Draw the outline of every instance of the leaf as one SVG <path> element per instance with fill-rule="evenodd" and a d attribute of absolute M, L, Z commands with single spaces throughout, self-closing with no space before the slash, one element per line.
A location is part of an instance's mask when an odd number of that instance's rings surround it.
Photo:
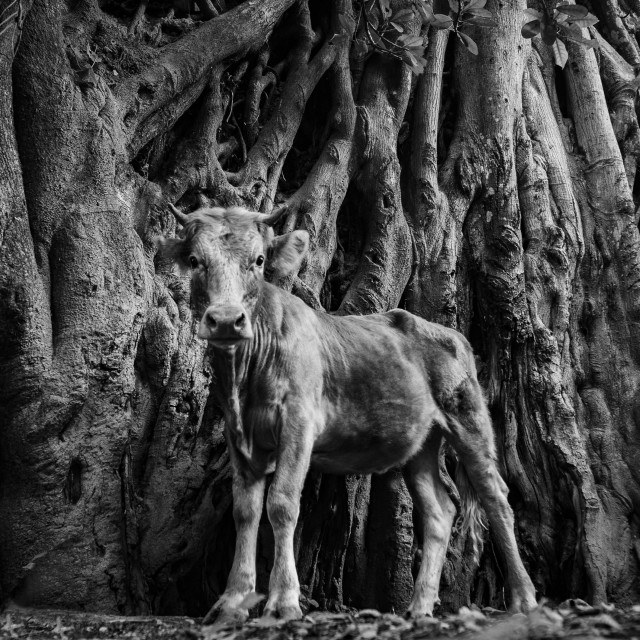
<path fill-rule="evenodd" d="M 374 28 L 370 26 L 369 31 L 371 38 L 375 46 L 387 52 L 387 48 L 385 44 L 378 33 Z"/>
<path fill-rule="evenodd" d="M 401 21 L 406 18 L 410 18 L 410 19 L 414 17 L 414 11 L 408 8 L 404 8 L 395 13 L 391 18 L 396 22 Z"/>
<path fill-rule="evenodd" d="M 534 20 L 527 23 L 521 28 L 521 36 L 527 39 L 532 38 L 540 34 L 541 30 L 541 24 L 540 20 Z"/>
<path fill-rule="evenodd" d="M 390 25 L 397 31 L 400 33 L 404 33 L 404 27 L 401 25 L 400 25 L 393 21 L 390 21 Z"/>
<path fill-rule="evenodd" d="M 543 13 L 534 9 L 530 8 L 528 8 L 524 10 L 525 16 L 527 16 L 527 22 L 533 20 L 542 20 L 543 16 Z"/>
<path fill-rule="evenodd" d="M 423 46 L 424 42 L 423 38 L 419 36 L 414 36 L 410 34 L 406 34 L 398 37 L 398 42 L 402 43 L 405 47 L 410 48 L 418 46 Z"/>
<path fill-rule="evenodd" d="M 553 53 L 556 64 L 562 68 L 565 66 L 568 58 L 568 54 L 566 48 L 564 44 L 561 40 L 556 38 L 555 42 L 553 43 L 552 48 Z"/>
<path fill-rule="evenodd" d="M 464 9 L 468 11 L 468 10 L 476 8 L 483 8 L 486 4 L 487 0 L 470 0 L 464 7 Z"/>
<path fill-rule="evenodd" d="M 388 20 L 392 16 L 392 11 L 390 5 L 390 0 L 378 0 L 382 16 L 384 21 Z"/>
<path fill-rule="evenodd" d="M 452 18 L 446 15 L 442 14 L 434 14 L 434 21 L 432 22 L 432 26 L 439 29 L 448 29 L 453 26 L 453 22 Z"/>
<path fill-rule="evenodd" d="M 473 25 L 483 27 L 497 27 L 498 25 L 497 21 L 492 18 L 488 18 L 481 16 L 474 16 L 465 20 L 465 24 L 469 25 Z"/>
<path fill-rule="evenodd" d="M 460 39 L 467 50 L 474 55 L 478 55 L 478 49 L 477 45 L 474 40 L 465 34 L 459 31 L 457 34 Z"/>
<path fill-rule="evenodd" d="M 594 15 L 589 13 L 588 15 L 583 18 L 571 20 L 572 24 L 582 28 L 588 28 L 598 23 L 599 19 Z"/>
<path fill-rule="evenodd" d="M 414 75 L 419 75 L 423 73 L 426 67 L 427 63 L 425 59 L 423 58 L 419 58 L 418 60 L 418 64 L 415 66 L 411 66 L 411 70 Z"/>
<path fill-rule="evenodd" d="M 588 9 L 582 5 L 572 4 L 561 4 L 556 7 L 556 11 L 565 14 L 574 18 L 585 18 L 588 14 Z"/>
<path fill-rule="evenodd" d="M 416 75 L 421 74 L 426 66 L 426 61 L 422 56 L 422 51 L 419 57 L 415 55 L 408 51 L 404 50 L 400 52 L 400 55 L 403 60 L 410 68 L 412 72 Z"/>
<path fill-rule="evenodd" d="M 435 17 L 433 12 L 431 8 L 427 5 L 422 2 L 420 2 L 417 6 L 421 18 L 424 25 L 433 23 Z"/>
<path fill-rule="evenodd" d="M 543 23 L 541 31 L 542 40 L 549 45 L 553 45 L 557 38 L 557 34 L 555 24 Z"/>
<path fill-rule="evenodd" d="M 561 25 L 561 31 L 566 39 L 580 44 L 583 46 L 590 48 L 596 48 L 600 45 L 597 40 L 584 38 L 582 35 L 582 30 L 575 25 L 569 24 Z"/>
<path fill-rule="evenodd" d="M 425 49 L 424 47 L 414 47 L 406 50 L 413 55 L 415 57 L 419 59 L 424 57 Z"/>
<path fill-rule="evenodd" d="M 416 57 L 410 52 L 406 50 L 403 50 L 400 54 L 403 60 L 410 66 L 417 65 L 418 61 Z"/>
<path fill-rule="evenodd" d="M 460 9 L 460 5 L 458 1 L 459 0 L 448 0 L 451 11 L 455 13 L 459 13 Z"/>

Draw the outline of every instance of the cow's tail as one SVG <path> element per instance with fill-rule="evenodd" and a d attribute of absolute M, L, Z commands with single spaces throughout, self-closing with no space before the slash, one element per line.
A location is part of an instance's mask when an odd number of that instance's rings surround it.
<path fill-rule="evenodd" d="M 484 511 L 480 505 L 476 491 L 471 484 L 465 468 L 461 461 L 458 460 L 455 477 L 455 481 L 460 497 L 460 515 L 457 522 L 456 527 L 459 533 L 464 537 L 468 536 L 471 543 L 473 552 L 472 563 L 474 566 L 478 564 L 483 547 L 484 539 L 484 533 L 487 529 Z"/>

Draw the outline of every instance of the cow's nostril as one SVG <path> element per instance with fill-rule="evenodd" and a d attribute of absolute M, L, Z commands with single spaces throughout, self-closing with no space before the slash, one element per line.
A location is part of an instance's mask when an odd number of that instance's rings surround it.
<path fill-rule="evenodd" d="M 235 324 L 236 329 L 240 329 L 244 326 L 246 318 L 246 317 L 244 313 L 243 313 L 236 319 Z"/>
<path fill-rule="evenodd" d="M 213 315 L 212 314 L 208 314 L 207 316 L 207 320 L 210 327 L 212 328 L 216 328 L 217 324 L 217 323 Z"/>

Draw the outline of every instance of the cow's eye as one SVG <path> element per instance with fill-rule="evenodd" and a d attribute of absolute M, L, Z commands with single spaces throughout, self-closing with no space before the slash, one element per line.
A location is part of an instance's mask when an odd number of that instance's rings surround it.
<path fill-rule="evenodd" d="M 264 264 L 265 259 L 263 255 L 259 255 L 256 260 L 256 264 L 259 268 L 260 267 Z"/>
<path fill-rule="evenodd" d="M 190 256 L 189 260 L 190 260 L 191 267 L 194 269 L 198 267 L 198 261 L 196 257 L 194 256 Z"/>

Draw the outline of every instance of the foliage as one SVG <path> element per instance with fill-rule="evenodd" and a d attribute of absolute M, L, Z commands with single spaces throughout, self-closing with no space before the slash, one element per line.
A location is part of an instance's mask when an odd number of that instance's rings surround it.
<path fill-rule="evenodd" d="M 492 12 L 485 8 L 486 0 L 434 0 L 432 5 L 425 0 L 413 0 L 411 6 L 401 9 L 394 13 L 391 8 L 391 0 L 364 0 L 360 6 L 360 19 L 364 27 L 362 36 L 356 31 L 355 54 L 364 57 L 376 51 L 389 55 L 403 61 L 416 74 L 421 74 L 425 67 L 425 40 L 422 35 L 410 33 L 410 25 L 418 17 L 423 28 L 431 27 L 453 31 L 466 49 L 474 55 L 478 55 L 478 45 L 463 29 L 468 26 L 495 27 L 497 23 Z M 598 46 L 597 40 L 584 38 L 581 30 L 595 25 L 599 20 L 582 5 L 564 3 L 550 9 L 544 2 L 542 11 L 531 8 L 525 10 L 526 21 L 521 30 L 523 38 L 532 38 L 540 35 L 543 41 L 551 47 L 557 65 L 565 67 L 568 55 L 564 40 L 575 42 L 588 47 Z"/>
<path fill-rule="evenodd" d="M 587 39 L 582 36 L 582 29 L 591 27 L 597 23 L 598 19 L 583 6 L 575 4 L 561 4 L 551 9 L 544 3 L 542 12 L 531 8 L 525 9 L 526 21 L 522 28 L 521 33 L 524 38 L 532 38 L 540 35 L 543 41 L 552 48 L 556 64 L 563 68 L 566 63 L 568 56 L 565 44 L 561 38 L 590 47 L 596 47 L 598 43 L 592 39 Z"/>
<path fill-rule="evenodd" d="M 477 44 L 470 36 L 461 30 L 468 26 L 492 27 L 497 25 L 492 13 L 484 8 L 487 0 L 448 0 L 448 6 L 439 0 L 434 0 L 433 7 L 424 0 L 413 0 L 412 5 L 392 13 L 390 0 L 364 0 L 361 5 L 360 14 L 365 38 L 356 36 L 355 54 L 365 56 L 375 51 L 385 53 L 402 61 L 409 66 L 414 73 L 421 74 L 425 67 L 425 42 L 423 36 L 410 33 L 410 25 L 418 18 L 423 28 L 431 27 L 453 31 L 468 51 L 475 55 L 479 54 Z"/>

